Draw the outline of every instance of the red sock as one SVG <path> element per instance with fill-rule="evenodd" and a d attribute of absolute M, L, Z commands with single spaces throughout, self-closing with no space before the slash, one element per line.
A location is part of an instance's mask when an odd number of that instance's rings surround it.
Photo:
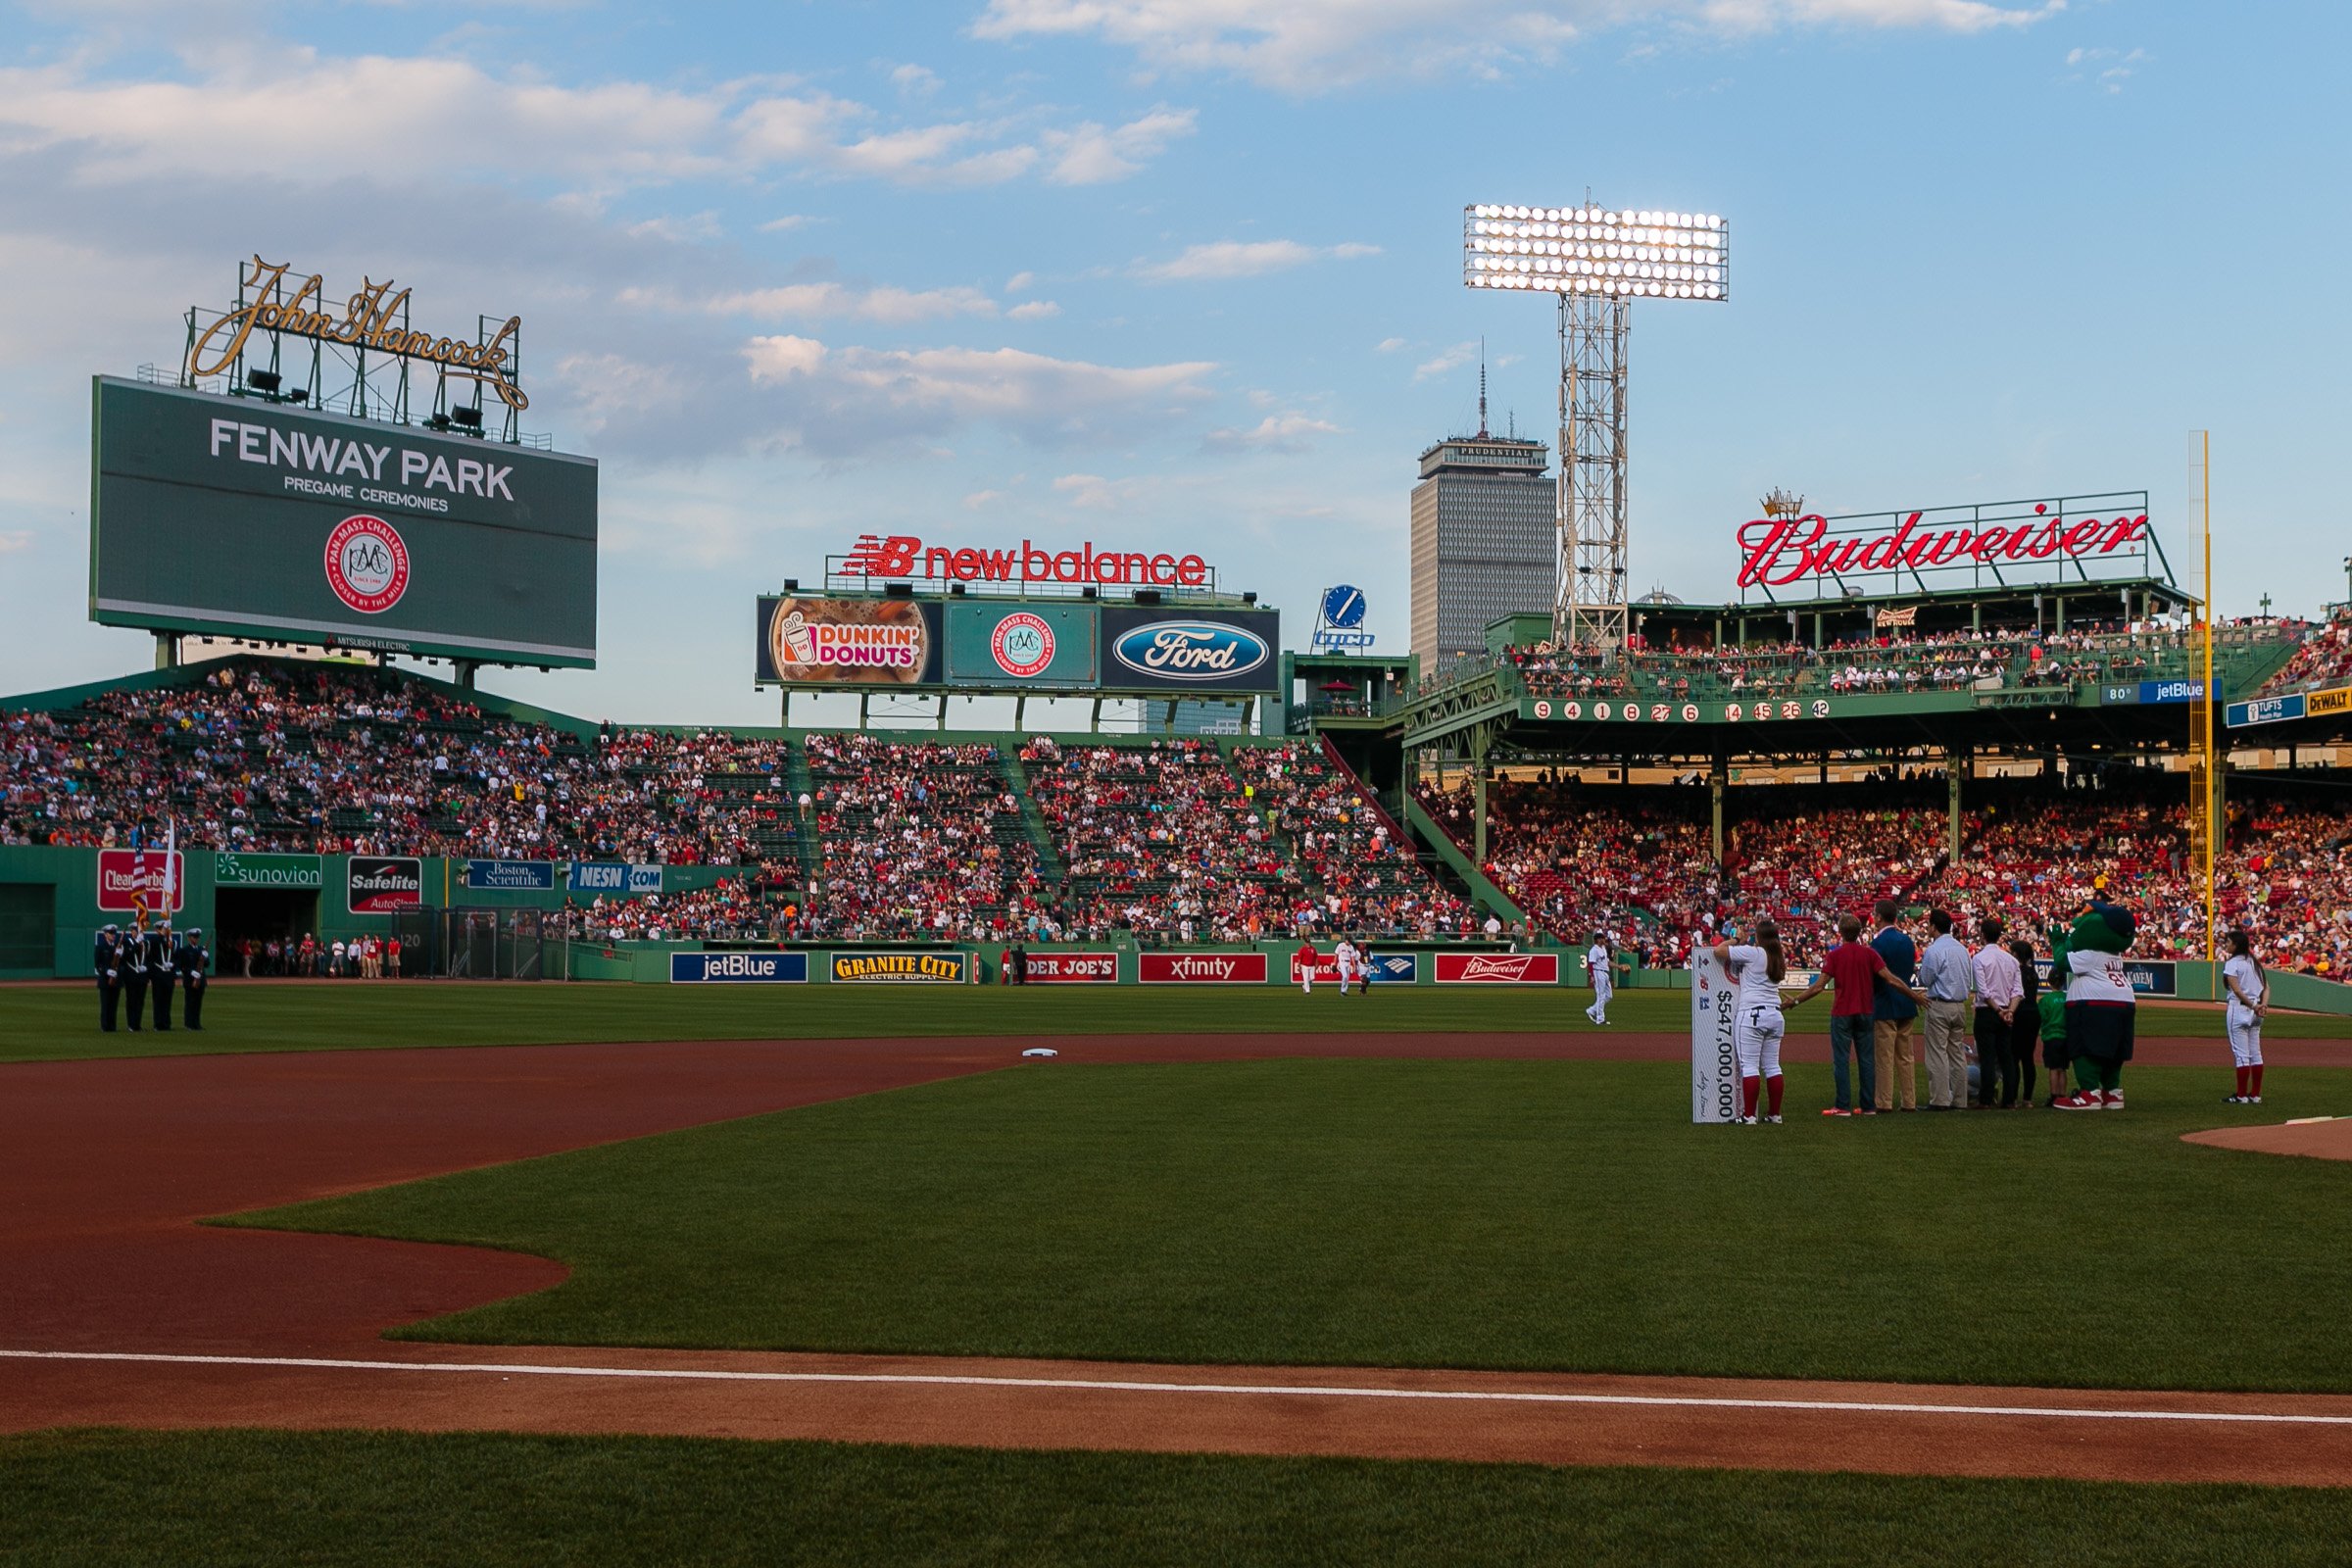
<path fill-rule="evenodd" d="M 1767 1081 L 1769 1113 L 1776 1116 L 1781 1114 L 1783 1098 L 1784 1080 L 1783 1075 L 1775 1073 Z"/>
<path fill-rule="evenodd" d="M 1754 1076 L 1746 1076 L 1741 1079 L 1742 1091 L 1743 1116 L 1753 1117 L 1756 1113 L 1758 1102 L 1760 1079 Z"/>
<path fill-rule="evenodd" d="M 2250 1093 L 2258 1098 L 2262 1093 L 2263 1065 L 2258 1063 L 2249 1068 L 2251 1088 Z"/>
<path fill-rule="evenodd" d="M 2251 1092 L 2248 1087 L 2251 1068 L 2240 1064 L 2236 1069 L 2236 1093 L 2241 1099 L 2249 1096 Z"/>

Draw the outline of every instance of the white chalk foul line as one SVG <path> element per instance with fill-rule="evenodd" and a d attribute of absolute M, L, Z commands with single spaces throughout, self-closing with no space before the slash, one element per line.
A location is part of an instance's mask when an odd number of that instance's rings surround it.
<path fill-rule="evenodd" d="M 48 1361 L 154 1363 L 183 1365 L 605 1379 L 759 1383 L 959 1387 L 1242 1396 L 1283 1396 L 1918 1415 L 1997 1416 L 2096 1420 L 2352 1426 L 2352 1414 L 2108 1408 L 1717 1396 L 1622 1395 L 1537 1391 L 1405 1388 L 1340 1385 L 1231 1384 L 923 1373 L 802 1372 L 686 1368 L 606 1367 L 525 1363 L 410 1361 L 148 1352 L 60 1351 L 0 1348 L 0 1358 Z"/>

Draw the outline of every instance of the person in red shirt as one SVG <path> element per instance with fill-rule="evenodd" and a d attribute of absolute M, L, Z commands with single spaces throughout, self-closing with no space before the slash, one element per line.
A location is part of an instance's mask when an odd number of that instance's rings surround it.
<path fill-rule="evenodd" d="M 1924 994 L 1895 978 L 1874 947 L 1860 941 L 1861 921 L 1849 913 L 1839 919 L 1840 944 L 1825 956 L 1821 973 L 1810 987 L 1787 1004 L 1795 1007 L 1835 984 L 1830 1030 L 1836 1103 L 1822 1112 L 1827 1116 L 1876 1115 L 1875 983 L 1882 975 L 1891 985 L 1924 1002 Z M 1858 1071 L 1859 1099 L 1849 1097 L 1849 1052 Z"/>
<path fill-rule="evenodd" d="M 1311 994 L 1314 972 L 1318 959 L 1318 955 L 1311 941 L 1302 939 L 1300 946 L 1293 956 L 1294 968 L 1299 977 L 1303 994 Z"/>

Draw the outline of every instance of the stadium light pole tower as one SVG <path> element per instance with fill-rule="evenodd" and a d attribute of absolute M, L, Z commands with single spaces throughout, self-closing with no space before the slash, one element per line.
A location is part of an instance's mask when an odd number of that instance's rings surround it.
<path fill-rule="evenodd" d="M 1626 502 L 1626 383 L 1631 303 L 1639 299 L 1720 302 L 1728 298 L 1728 224 L 1719 215 L 1601 208 L 1587 204 L 1570 208 L 1478 204 L 1464 208 L 1464 282 L 1471 288 L 1551 294 L 1557 302 L 1560 368 L 1557 502 L 1558 570 L 1554 609 L 1554 637 L 1566 648 L 1592 647 L 1622 654 L 1629 628 Z"/>

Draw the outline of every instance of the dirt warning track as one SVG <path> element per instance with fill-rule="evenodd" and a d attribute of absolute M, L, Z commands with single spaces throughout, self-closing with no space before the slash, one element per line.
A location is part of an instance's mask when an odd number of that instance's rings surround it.
<path fill-rule="evenodd" d="M 2352 1397 L 2176 1395 L 1385 1370 L 1152 1366 L 961 1359 L 391 1345 L 378 1337 L 392 1325 L 556 1284 L 564 1270 L 549 1260 L 455 1247 L 199 1227 L 201 1218 L 1015 1064 L 1026 1040 L 922 1040 L 607 1045 L 142 1058 L 0 1067 L 0 1428 L 230 1425 L 653 1433 L 1034 1446 L 1067 1446 L 2352 1485 Z M 1071 1061 L 1230 1060 L 1288 1055 L 1680 1058 L 1688 1041 L 1668 1036 L 1585 1035 L 1136 1036 L 1048 1041 Z M 2211 1060 L 2215 1042 L 2141 1043 L 2148 1059 Z"/>

